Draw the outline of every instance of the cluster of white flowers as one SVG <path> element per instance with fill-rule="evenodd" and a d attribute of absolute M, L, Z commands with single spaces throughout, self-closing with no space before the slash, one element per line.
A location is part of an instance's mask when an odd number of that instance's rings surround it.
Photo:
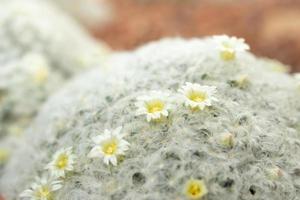
<path fill-rule="evenodd" d="M 76 157 L 72 151 L 72 147 L 59 150 L 55 153 L 51 162 L 46 167 L 50 172 L 49 178 L 44 177 L 32 185 L 30 189 L 24 191 L 21 195 L 21 197 L 29 197 L 33 200 L 48 200 L 52 198 L 52 192 L 53 192 L 61 188 L 62 181 L 56 178 L 64 178 L 67 171 L 73 171 Z M 105 129 L 103 134 L 98 135 L 92 138 L 94 145 L 87 157 L 93 158 L 97 157 L 102 158 L 104 163 L 108 165 L 111 164 L 115 166 L 118 164 L 117 157 L 124 154 L 129 148 L 129 144 L 125 139 L 124 141 L 125 134 L 121 132 L 122 127 L 119 127 L 114 130 L 109 130 Z M 159 91 L 151 91 L 149 95 L 138 97 L 136 105 L 138 107 L 137 114 L 140 115 L 146 115 L 147 121 L 155 120 L 159 120 L 164 117 L 168 117 L 170 110 L 174 107 L 172 99 L 170 94 Z M 205 86 L 195 83 L 186 82 L 179 90 L 181 99 L 184 101 L 184 105 L 192 109 L 198 109 L 202 110 L 207 106 L 211 106 L 213 101 L 218 101 L 214 96 L 216 92 L 216 87 L 212 86 Z"/>
<path fill-rule="evenodd" d="M 147 122 L 154 121 L 159 121 L 163 118 L 168 116 L 170 112 L 174 107 L 175 102 L 175 98 L 172 98 L 169 93 L 165 93 L 160 91 L 152 91 L 147 95 L 141 96 L 137 98 L 137 102 L 136 105 L 138 109 L 137 111 L 137 115 L 146 115 Z M 195 83 L 186 82 L 178 91 L 180 94 L 179 102 L 183 102 L 185 106 L 193 110 L 203 110 L 206 106 L 211 106 L 213 101 L 219 101 L 215 98 L 216 88 L 215 86 L 208 86 L 202 85 Z"/>
<path fill-rule="evenodd" d="M 217 90 L 215 86 L 210 86 L 187 82 L 178 89 L 178 94 L 171 95 L 171 92 L 155 91 L 150 91 L 148 95 L 141 96 L 136 99 L 137 115 L 145 115 L 148 122 L 158 122 L 169 117 L 170 112 L 176 108 L 176 104 L 180 103 L 193 111 L 199 111 L 203 110 L 207 107 L 212 106 L 213 102 L 217 102 L 219 100 L 215 97 Z M 59 190 L 62 186 L 63 181 L 67 173 L 73 171 L 76 163 L 76 156 L 73 152 L 72 147 L 61 149 L 54 154 L 51 162 L 44 168 L 50 172 L 47 175 L 37 179 L 35 183 L 28 189 L 23 192 L 20 196 L 22 198 L 28 198 L 32 200 L 52 200 L 55 191 Z M 104 164 L 116 166 L 118 163 L 118 157 L 124 155 L 127 150 L 129 150 L 130 143 L 123 138 L 127 135 L 122 130 L 121 126 L 113 130 L 109 130 L 105 129 L 103 133 L 92 138 L 93 146 L 87 156 L 90 158 L 99 158 L 103 159 Z M 221 58 L 226 61 L 235 59 L 236 53 L 249 49 L 248 45 L 244 44 L 244 40 L 226 36 L 216 36 L 212 38 L 219 44 L 217 45 Z M 206 195 L 207 191 L 205 184 L 200 180 L 191 180 L 187 183 L 186 190 L 186 195 L 190 198 L 200 198 L 205 195 Z M 225 133 L 220 142 L 226 146 L 231 147 L 234 143 L 234 136 L 230 133 Z"/>
<path fill-rule="evenodd" d="M 174 102 L 169 93 L 165 93 L 160 91 L 152 91 L 147 95 L 141 96 L 137 98 L 136 106 L 138 106 L 137 115 L 146 115 L 147 122 L 154 121 L 159 121 L 163 118 L 168 116 L 171 109 L 174 108 Z M 216 92 L 216 87 L 212 86 L 206 86 L 195 83 L 186 82 L 186 84 L 179 89 L 180 94 L 181 92 L 181 97 L 184 101 L 184 105 L 194 110 L 203 110 L 206 106 L 211 106 L 213 101 L 218 101 L 214 96 Z M 225 35 L 211 37 L 216 44 L 216 48 L 220 53 L 221 58 L 226 61 L 233 60 L 236 58 L 236 54 L 250 49 L 243 38 L 230 37 Z M 246 78 L 245 76 L 241 81 L 240 85 L 245 84 Z"/>
<path fill-rule="evenodd" d="M 53 177 L 50 177 L 46 175 L 44 175 L 44 176 L 40 178 L 36 178 L 36 179 L 35 183 L 32 184 L 30 188 L 22 192 L 20 196 L 22 198 L 27 198 L 31 200 L 49 200 L 53 199 L 53 192 L 59 190 L 62 186 L 61 181 L 55 180 L 53 180 Z"/>
<path fill-rule="evenodd" d="M 46 165 L 45 169 L 49 170 L 49 174 L 45 174 L 42 178 L 36 178 L 36 182 L 31 185 L 30 189 L 23 191 L 20 195 L 21 198 L 28 198 L 31 200 L 53 200 L 53 193 L 61 188 L 62 188 L 63 179 L 66 175 L 66 173 L 74 170 L 75 161 L 77 156 L 73 152 L 72 147 L 67 147 L 69 148 L 64 148 L 58 151 L 54 154 L 51 162 Z M 120 155 L 124 155 L 130 144 L 122 138 L 126 135 L 121 132 L 122 128 L 123 127 L 119 127 L 114 130 L 105 130 L 103 134 L 94 137 L 92 140 L 95 144 L 88 155 L 88 157 L 92 158 L 97 157 L 103 158 L 103 162 L 108 165 L 111 164 L 115 166 L 117 165 L 117 157 Z"/>
<path fill-rule="evenodd" d="M 34 184 L 32 184 L 31 188 L 24 191 L 19 197 L 28 198 L 32 200 L 51 200 L 54 192 L 62 187 L 62 181 L 67 172 L 73 171 L 76 158 L 76 155 L 73 154 L 72 147 L 64 148 L 56 152 L 53 157 L 51 162 L 44 168 L 49 170 L 50 174 L 40 179 L 38 178 Z M 103 134 L 98 135 L 92 138 L 94 145 L 87 157 L 93 158 L 97 157 L 103 159 L 103 162 L 108 165 L 111 164 L 116 166 L 118 162 L 118 156 L 124 155 L 129 148 L 130 143 L 123 139 L 127 135 L 122 132 L 122 127 L 119 127 L 113 130 L 109 130 L 105 129 Z M 137 114 L 140 115 L 146 115 L 147 121 L 155 120 L 159 120 L 164 117 L 168 117 L 170 110 L 174 107 L 172 99 L 170 94 L 158 91 L 151 91 L 150 95 L 138 97 L 136 105 L 138 107 Z M 193 110 L 198 109 L 202 110 L 207 106 L 211 106 L 213 101 L 218 101 L 214 96 L 216 92 L 216 87 L 212 86 L 205 86 L 195 83 L 186 82 L 185 85 L 178 90 L 185 106 Z"/>
<path fill-rule="evenodd" d="M 74 168 L 75 161 L 76 157 L 73 153 L 72 151 L 72 147 L 68 147 L 70 148 L 65 148 L 60 150 L 55 153 L 52 160 L 45 168 L 45 169 L 49 170 L 50 173 L 45 173 L 41 178 L 37 177 L 35 182 L 31 185 L 30 189 L 23 191 L 20 195 L 21 198 L 27 198 L 31 200 L 52 200 L 53 198 L 53 192 L 57 191 L 58 190 L 63 187 L 62 186 L 63 178 L 64 178 L 67 171 L 72 171 Z"/>

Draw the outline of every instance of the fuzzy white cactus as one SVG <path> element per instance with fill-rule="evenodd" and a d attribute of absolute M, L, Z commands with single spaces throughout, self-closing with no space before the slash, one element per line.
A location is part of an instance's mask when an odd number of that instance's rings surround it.
<path fill-rule="evenodd" d="M 113 12 L 109 2 L 110 1 L 104 0 L 54 0 L 46 0 L 54 2 L 60 7 L 66 11 L 80 21 L 82 24 L 87 26 L 92 29 L 94 28 L 98 28 L 102 26 L 111 20 L 113 16 Z"/>
<path fill-rule="evenodd" d="M 6 167 L 0 181 L 0 191 L 9 199 L 15 200 L 24 189 L 27 196 L 38 187 L 29 187 L 36 177 L 48 172 L 45 167 L 61 149 L 72 147 L 72 152 L 76 157 L 71 171 L 65 171 L 64 176 L 54 181 L 60 181 L 60 188 L 55 190 L 48 185 L 45 190 L 38 190 L 36 194 L 43 195 L 44 199 L 75 200 L 92 200 L 103 199 L 124 200 L 141 199 L 148 200 L 193 199 L 218 200 L 222 199 L 239 200 L 273 200 L 300 199 L 300 97 L 296 79 L 285 73 L 274 72 L 268 67 L 269 63 L 246 52 L 240 52 L 231 59 L 223 59 L 212 38 L 190 40 L 172 39 L 150 44 L 132 53 L 116 55 L 110 62 L 110 69 L 105 73 L 99 73 L 98 69 L 83 75 L 75 80 L 48 101 L 26 134 L 26 142 L 20 144 L 15 154 Z M 154 90 L 170 94 L 173 104 L 168 111 L 168 115 L 160 115 L 160 120 L 147 120 L 145 115 L 136 115 L 141 104 L 135 104 L 144 96 L 151 95 Z M 150 112 L 160 112 L 168 101 L 162 95 L 154 98 L 160 104 L 151 104 Z M 213 93 L 207 93 L 202 87 L 188 88 L 181 94 L 177 89 L 187 86 L 186 82 L 215 88 Z M 190 101 L 201 102 L 208 98 L 215 99 L 203 107 L 193 107 Z M 68 166 L 68 159 L 63 159 L 63 166 Z M 95 148 L 99 148 L 98 157 Z M 28 199 L 42 199 L 33 197 Z M 188 98 L 189 104 L 185 104 Z"/>
<path fill-rule="evenodd" d="M 0 0 L 0 41 L 0 115 L 0 137 L 11 133 L 18 134 L 28 123 L 37 110 L 39 106 L 52 92 L 61 87 L 63 81 L 77 73 L 89 67 L 101 65 L 107 52 L 106 47 L 90 38 L 87 33 L 70 18 L 49 3 L 36 0 L 18 1 L 20 0 Z"/>

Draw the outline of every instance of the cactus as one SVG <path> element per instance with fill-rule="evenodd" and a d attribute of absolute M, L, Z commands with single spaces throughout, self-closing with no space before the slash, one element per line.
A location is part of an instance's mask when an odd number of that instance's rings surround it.
<path fill-rule="evenodd" d="M 100 27 L 111 20 L 113 16 L 112 7 L 111 9 L 110 3 L 109 3 L 105 0 L 88 0 L 90 1 L 82 0 L 47 0 L 54 2 L 60 7 L 76 18 L 80 22 L 84 25 L 91 29 L 95 29 Z"/>
<path fill-rule="evenodd" d="M 20 134 L 29 123 L 43 101 L 45 101 L 50 94 L 61 86 L 64 81 L 80 71 L 93 66 L 99 66 L 102 62 L 105 55 L 106 49 L 102 44 L 98 44 L 87 35 L 73 20 L 61 12 L 49 3 L 35 0 L 26 1 L 8 0 L 1 0 L 0 17 L 0 40 L 1 38 L 0 48 L 0 138 L 8 134 Z"/>
<path fill-rule="evenodd" d="M 249 199 L 254 200 L 279 200 L 290 199 L 299 200 L 300 194 L 300 137 L 299 133 L 300 107 L 298 81 L 288 74 L 271 70 L 270 63 L 244 51 L 248 48 L 234 48 L 235 42 L 228 37 L 220 43 L 221 38 L 187 39 L 166 39 L 159 42 L 149 44 L 131 53 L 122 53 L 114 56 L 109 63 L 110 68 L 104 73 L 100 73 L 98 68 L 80 76 L 67 85 L 44 105 L 36 119 L 26 133 L 24 142 L 19 144 L 15 154 L 6 166 L 0 181 L 0 189 L 7 199 L 17 199 L 21 193 L 21 199 L 83 199 L 87 200 L 106 199 L 120 200 L 139 199 L 150 200 L 191 199 L 214 200 L 228 199 L 235 200 Z M 30 186 L 36 176 L 41 177 L 34 186 Z M 50 174 L 61 174 L 50 178 L 45 178 Z"/>

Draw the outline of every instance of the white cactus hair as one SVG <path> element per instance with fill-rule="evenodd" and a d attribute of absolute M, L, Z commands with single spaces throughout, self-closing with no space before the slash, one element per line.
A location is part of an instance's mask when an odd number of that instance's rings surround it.
<path fill-rule="evenodd" d="M 14 0 L 1 0 L 0 15 L 0 22 L 1 26 L 0 33 L 0 97 L 0 137 L 11 134 L 18 135 L 28 124 L 37 111 L 39 107 L 47 98 L 51 94 L 61 86 L 63 82 L 77 73 L 90 67 L 102 65 L 107 52 L 106 46 L 91 39 L 85 31 L 72 19 L 55 7 L 50 1 L 28 0 L 24 1 Z M 35 78 L 38 83 L 34 83 Z"/>
<path fill-rule="evenodd" d="M 226 62 L 220 59 L 210 38 L 188 40 L 178 39 L 167 39 L 147 45 L 131 53 L 116 54 L 109 62 L 110 67 L 107 71 L 95 69 L 80 76 L 67 85 L 47 102 L 32 125 L 26 132 L 24 142 L 20 144 L 14 155 L 6 166 L 0 180 L 0 191 L 9 199 L 16 199 L 19 193 L 28 187 L 35 176 L 41 173 L 55 151 L 71 145 L 78 159 L 74 172 L 65 179 L 62 187 L 55 195 L 59 200 L 76 199 L 95 200 L 100 198 L 117 200 L 142 199 L 146 200 L 159 199 L 163 200 L 178 199 L 187 199 L 183 191 L 186 181 L 192 179 L 201 179 L 208 189 L 204 198 L 211 200 L 227 199 L 236 200 L 246 199 L 259 200 L 269 200 L 300 199 L 300 164 L 300 133 L 300 96 L 296 80 L 288 74 L 270 71 L 269 62 L 258 58 L 247 52 L 241 53 L 234 61 Z M 167 120 L 156 123 L 148 123 L 144 116 L 136 116 L 136 98 L 147 91 L 158 90 L 169 91 L 176 96 L 178 89 L 187 82 L 218 87 L 215 97 L 219 100 L 201 111 L 194 111 L 179 103 Z M 119 126 L 123 126 L 123 130 L 127 133 L 126 140 L 130 143 L 130 147 L 117 166 L 111 167 L 98 160 L 92 160 L 86 156 L 91 149 L 91 138 L 102 133 L 106 129 L 114 129 Z M 238 75 L 247 75 L 250 84 L 246 87 L 241 88 L 231 83 Z M 234 135 L 234 142 L 224 146 L 220 141 L 225 131 Z M 270 179 L 267 170 L 280 169 L 280 179 Z"/>

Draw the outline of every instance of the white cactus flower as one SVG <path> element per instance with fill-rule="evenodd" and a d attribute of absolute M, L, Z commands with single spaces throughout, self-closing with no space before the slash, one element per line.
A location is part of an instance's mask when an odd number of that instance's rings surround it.
<path fill-rule="evenodd" d="M 121 133 L 122 127 L 119 127 L 114 130 L 105 130 L 104 133 L 93 138 L 92 139 L 95 145 L 92 149 L 88 155 L 88 157 L 92 158 L 96 157 L 103 158 L 104 163 L 108 165 L 111 163 L 112 165 L 116 166 L 117 164 L 117 156 L 126 154 L 125 153 L 125 151 L 127 151 L 130 144 L 125 140 L 123 138 L 125 135 Z"/>
<path fill-rule="evenodd" d="M 235 144 L 235 138 L 234 134 L 227 132 L 223 133 L 222 132 L 220 139 L 221 146 L 222 144 L 225 148 L 226 147 L 232 148 Z"/>
<path fill-rule="evenodd" d="M 74 165 L 76 157 L 72 152 L 72 147 L 68 147 L 70 148 L 65 148 L 60 150 L 55 153 L 52 160 L 46 167 L 54 177 L 64 177 L 66 172 L 67 171 L 71 171 L 74 169 Z"/>
<path fill-rule="evenodd" d="M 207 195 L 208 191 L 208 190 L 203 180 L 191 179 L 186 183 L 186 184 L 184 192 L 188 199 L 197 199 L 199 200 L 206 195 Z"/>
<path fill-rule="evenodd" d="M 152 121 L 153 120 L 158 120 L 169 115 L 169 111 L 171 110 L 172 106 L 170 99 L 170 94 L 159 91 L 152 91 L 147 95 L 141 96 L 137 98 L 136 107 L 137 105 L 137 115 L 146 115 L 146 118 L 148 122 Z"/>
<path fill-rule="evenodd" d="M 185 106 L 189 107 L 192 109 L 198 109 L 202 110 L 207 106 L 211 106 L 213 101 L 219 101 L 214 96 L 216 92 L 216 87 L 214 86 L 206 86 L 195 83 L 186 82 L 186 84 L 179 89 L 179 91 L 182 95 L 184 102 Z"/>
<path fill-rule="evenodd" d="M 246 41 L 242 38 L 232 37 L 230 37 L 226 35 L 221 35 L 219 36 L 213 36 L 213 39 L 216 43 L 216 47 L 219 52 L 220 52 L 220 56 L 223 60 L 228 61 L 233 60 L 236 58 L 236 54 L 240 52 L 244 52 L 250 49 L 249 45 L 244 42 Z"/>
<path fill-rule="evenodd" d="M 28 189 L 24 191 L 20 194 L 20 199 L 39 200 L 53 200 L 53 193 L 58 190 L 62 187 L 61 182 L 62 181 L 54 180 L 53 179 L 53 178 L 48 176 L 44 176 L 41 178 L 36 178 L 36 181 L 31 185 L 30 189 Z"/>
<path fill-rule="evenodd" d="M 23 64 L 25 69 L 27 69 L 31 79 L 36 83 L 38 84 L 42 84 L 46 82 L 49 76 L 49 65 L 45 57 L 44 57 L 41 55 L 32 53 L 27 55 L 23 58 Z"/>

